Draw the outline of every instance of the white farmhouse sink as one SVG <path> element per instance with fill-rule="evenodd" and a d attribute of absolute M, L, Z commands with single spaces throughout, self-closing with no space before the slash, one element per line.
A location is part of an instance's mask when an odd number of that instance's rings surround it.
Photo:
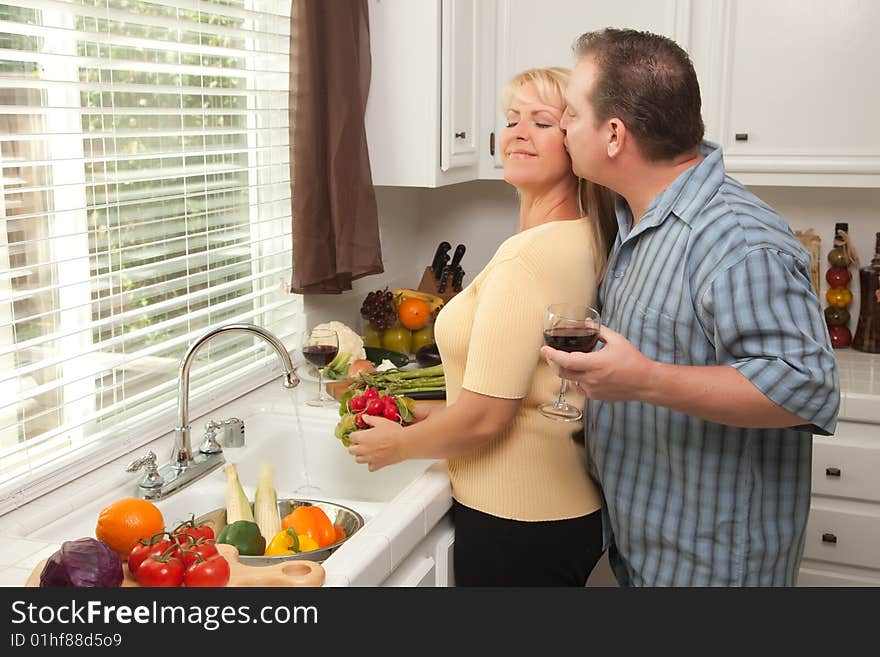
<path fill-rule="evenodd" d="M 321 499 L 345 505 L 359 512 L 368 521 L 411 482 L 420 476 L 431 461 L 406 462 L 371 474 L 364 465 L 358 465 L 332 433 L 336 418 L 331 414 L 303 417 L 297 414 L 258 412 L 243 418 L 246 429 L 245 447 L 224 450 L 226 461 L 236 464 L 243 488 L 252 502 L 260 466 L 264 462 L 274 465 L 274 481 L 279 497 Z M 221 467 L 157 503 L 169 528 L 181 521 L 225 506 L 226 476 Z M 100 510 L 114 500 L 136 495 L 137 477 L 133 477 L 129 486 L 114 489 L 32 533 L 31 538 L 57 542 L 93 535 Z M 167 461 L 167 455 L 159 455 L 160 463 Z"/>

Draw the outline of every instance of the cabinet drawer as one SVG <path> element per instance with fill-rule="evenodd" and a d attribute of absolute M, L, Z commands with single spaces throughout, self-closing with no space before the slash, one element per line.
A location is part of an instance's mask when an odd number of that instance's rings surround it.
<path fill-rule="evenodd" d="M 880 501 L 880 479 L 877 475 L 880 471 L 880 435 L 878 435 L 878 444 L 876 448 L 872 447 L 847 444 L 834 444 L 833 439 L 826 441 L 815 441 L 813 450 L 812 487 L 813 494 L 848 498 L 871 501 Z"/>
<path fill-rule="evenodd" d="M 797 587 L 880 587 L 880 571 L 875 577 L 873 574 L 857 575 L 849 573 L 843 573 L 830 570 L 802 566 L 798 574 Z"/>
<path fill-rule="evenodd" d="M 880 506 L 875 510 L 847 510 L 813 504 L 807 524 L 804 558 L 868 568 L 880 569 Z"/>

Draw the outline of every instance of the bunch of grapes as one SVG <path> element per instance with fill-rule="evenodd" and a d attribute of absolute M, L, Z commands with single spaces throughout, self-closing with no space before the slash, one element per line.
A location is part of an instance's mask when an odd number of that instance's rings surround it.
<path fill-rule="evenodd" d="M 387 288 L 375 291 L 368 293 L 361 307 L 360 312 L 362 317 L 368 320 L 373 329 L 377 331 L 384 331 L 393 325 L 397 319 L 397 314 L 392 302 L 393 298 L 393 294 Z"/>

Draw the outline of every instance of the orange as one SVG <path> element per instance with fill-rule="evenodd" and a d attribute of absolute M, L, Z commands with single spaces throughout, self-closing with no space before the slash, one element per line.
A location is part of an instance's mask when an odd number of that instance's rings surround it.
<path fill-rule="evenodd" d="M 418 330 L 424 327 L 429 321 L 431 312 L 430 306 L 423 300 L 415 298 L 407 298 L 402 301 L 398 309 L 398 317 L 401 324 L 406 328 L 412 330 Z"/>
<path fill-rule="evenodd" d="M 138 498 L 125 498 L 116 501 L 102 509 L 99 516 L 95 531 L 96 538 L 105 542 L 125 560 L 134 545 L 142 538 L 149 538 L 155 534 L 163 531 L 165 527 L 164 519 L 160 510 L 151 502 Z"/>

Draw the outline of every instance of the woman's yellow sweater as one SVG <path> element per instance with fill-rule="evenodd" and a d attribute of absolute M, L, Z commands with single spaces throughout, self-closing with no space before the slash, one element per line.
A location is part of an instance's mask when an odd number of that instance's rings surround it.
<path fill-rule="evenodd" d="M 440 311 L 435 326 L 435 335 L 444 365 L 448 406 L 456 402 L 462 388 L 491 397 L 523 400 L 514 420 L 488 443 L 466 455 L 447 460 L 454 497 L 463 505 L 503 518 L 530 521 L 566 519 L 589 514 L 600 507 L 600 494 L 586 472 L 584 448 L 572 440 L 572 433 L 583 431 L 581 422 L 558 422 L 541 416 L 538 406 L 555 400 L 559 382 L 541 356 L 543 321 L 547 306 L 554 303 L 595 304 L 597 283 L 595 238 L 589 219 L 551 222 L 523 231 L 505 241 L 481 273 Z M 571 404 L 583 404 L 583 397 L 570 390 L 566 397 Z"/>

